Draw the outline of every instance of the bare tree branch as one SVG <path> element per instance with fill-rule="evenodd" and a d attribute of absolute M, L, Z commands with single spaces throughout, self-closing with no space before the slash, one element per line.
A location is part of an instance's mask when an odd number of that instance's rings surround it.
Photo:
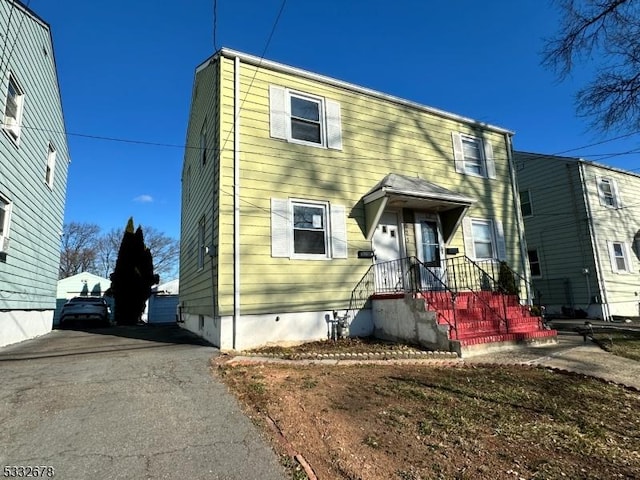
<path fill-rule="evenodd" d="M 640 128 L 639 76 L 640 72 L 640 2 L 636 0 L 553 0 L 563 15 L 557 36 L 546 41 L 542 64 L 557 73 L 561 80 L 571 73 L 578 61 L 585 61 L 594 66 L 596 72 L 593 79 L 577 93 L 576 99 L 578 115 L 591 118 L 592 127 L 606 131 L 613 129 L 636 130 Z"/>
<path fill-rule="evenodd" d="M 61 279 L 86 271 L 93 271 L 95 262 L 95 247 L 100 231 L 100 227 L 95 224 L 72 222 L 64 225 L 62 239 L 59 278 Z"/>

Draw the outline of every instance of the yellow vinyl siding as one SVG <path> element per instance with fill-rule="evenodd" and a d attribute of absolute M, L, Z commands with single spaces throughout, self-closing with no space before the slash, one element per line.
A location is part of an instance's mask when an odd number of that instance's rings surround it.
<path fill-rule="evenodd" d="M 216 94 L 219 82 L 218 68 L 216 63 L 196 74 L 192 103 L 192 108 L 187 135 L 183 175 L 180 267 L 181 287 L 180 300 L 193 314 L 212 315 L 212 290 L 217 281 L 218 267 L 205 256 L 204 268 L 198 269 L 198 225 L 201 218 L 205 217 L 205 244 L 215 244 L 218 234 L 217 226 L 219 205 L 217 187 L 219 180 L 219 172 L 216 148 L 219 143 L 219 129 L 220 119 Z M 203 166 L 201 162 L 200 133 L 205 117 L 207 122 L 207 163 Z M 191 199 L 187 200 L 185 180 L 190 168 Z"/>
<path fill-rule="evenodd" d="M 243 314 L 339 308 L 346 308 L 352 290 L 370 265 L 370 261 L 357 258 L 357 251 L 371 249 L 363 234 L 364 214 L 361 198 L 389 171 L 419 177 L 478 199 L 477 206 L 471 209 L 470 215 L 501 220 L 509 237 L 508 253 L 511 264 L 519 260 L 517 236 L 504 135 L 475 130 L 456 122 L 380 99 L 360 95 L 335 87 L 242 64 L 240 77 L 242 102 L 240 148 L 241 192 L 241 310 Z M 302 260 L 271 258 L 270 197 L 325 201 L 346 206 L 347 212 L 348 259 Z M 337 101 L 341 107 L 343 147 L 341 151 L 295 144 L 269 137 L 269 88 L 271 84 Z M 455 173 L 451 136 L 452 130 L 473 135 L 492 141 L 498 181 Z M 232 283 L 225 297 L 221 291 L 221 308 L 230 313 L 232 306 Z M 463 251 L 462 231 L 458 229 L 451 244 Z M 232 228 L 231 210 L 225 221 Z M 231 280 L 231 264 L 227 276 Z M 232 181 L 231 168 L 227 174 Z"/>
<path fill-rule="evenodd" d="M 479 128 L 412 107 L 310 79 L 240 62 L 240 142 L 239 146 L 240 188 L 240 311 L 242 315 L 339 309 L 347 308 L 352 290 L 370 266 L 372 261 L 357 258 L 357 250 L 371 250 L 371 242 L 365 239 L 365 221 L 362 197 L 388 173 L 416 176 L 479 200 L 468 212 L 473 217 L 500 219 L 504 225 L 509 263 L 520 269 L 519 237 L 510 182 L 507 149 L 504 134 Z M 221 55 L 218 60 L 201 70 L 196 77 L 199 92 L 193 103 L 188 138 L 188 145 L 197 145 L 203 117 L 207 115 L 209 132 L 212 115 L 219 115 L 220 161 L 214 170 L 200 173 L 198 161 L 192 152 L 185 153 L 185 165 L 192 163 L 192 202 L 183 207 L 183 250 L 196 236 L 198 219 L 205 214 L 208 239 L 213 220 L 215 225 L 213 241 L 218 246 L 213 282 L 210 271 L 211 260 L 206 257 L 204 271 L 197 272 L 197 252 L 182 252 L 181 276 L 187 279 L 186 285 L 181 281 L 181 300 L 185 300 L 193 313 L 210 315 L 212 292 L 217 299 L 219 316 L 234 314 L 234 210 L 234 61 Z M 304 260 L 271 257 L 271 198 L 313 200 L 346 207 L 348 259 Z M 341 108 L 342 150 L 336 150 L 292 143 L 270 137 L 269 85 L 276 85 L 338 102 Z M 454 130 L 492 141 L 497 180 L 456 174 L 451 135 Z M 449 245 L 465 252 L 462 231 L 460 226 Z M 215 191 L 218 204 L 211 206 Z M 219 81 L 219 94 L 213 91 Z"/>

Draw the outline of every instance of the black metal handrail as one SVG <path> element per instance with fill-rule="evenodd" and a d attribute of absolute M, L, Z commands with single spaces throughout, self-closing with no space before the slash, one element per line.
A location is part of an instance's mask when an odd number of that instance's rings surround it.
<path fill-rule="evenodd" d="M 423 297 L 429 295 L 425 292 L 434 291 L 444 292 L 448 293 L 451 303 L 451 308 L 453 316 L 453 324 L 442 312 L 435 310 L 436 314 L 446 322 L 455 333 L 455 334 L 452 338 L 458 339 L 457 318 L 457 311 L 455 307 L 455 303 L 458 293 L 451 289 L 434 270 L 416 257 L 411 257 L 413 260 L 413 267 L 420 267 L 426 271 L 429 276 L 428 280 L 431 287 L 435 286 L 437 288 L 422 288 L 425 284 L 420 273 L 420 268 L 417 268 L 419 277 L 419 281 L 415 283 L 421 288 L 418 289 L 423 296 Z"/>
<path fill-rule="evenodd" d="M 479 292 L 489 292 L 504 293 L 502 287 L 497 280 L 478 264 L 478 263 L 466 256 L 460 256 L 446 259 L 445 261 L 447 276 L 447 281 L 454 291 L 458 292 L 462 290 L 471 292 L 475 300 L 479 302 L 484 307 L 483 311 L 493 313 L 505 327 L 505 329 L 508 333 L 507 310 L 506 295 L 501 295 L 501 312 L 496 310 Z"/>
<path fill-rule="evenodd" d="M 347 316 L 357 308 L 358 310 L 364 308 L 372 295 L 375 293 L 374 278 L 373 269 L 376 265 L 371 265 L 352 291 L 348 310 L 346 311 Z"/>
<path fill-rule="evenodd" d="M 452 322 L 440 312 L 435 312 L 457 333 L 457 322 L 456 313 L 453 307 L 456 297 L 456 292 L 449 287 L 432 268 L 426 265 L 414 256 L 375 264 L 370 266 L 352 292 L 347 316 L 351 314 L 357 309 L 364 308 L 372 296 L 376 294 L 390 294 L 397 293 L 410 294 L 421 293 L 424 297 L 426 292 L 435 290 L 448 293 L 451 300 L 454 318 Z"/>
<path fill-rule="evenodd" d="M 493 278 L 497 278 L 499 287 L 502 288 L 503 292 L 508 294 L 514 292 L 508 292 L 505 286 L 500 282 L 500 270 L 504 268 L 508 272 L 514 276 L 514 280 L 518 282 L 515 293 L 519 298 L 524 286 L 527 296 L 527 300 L 529 300 L 529 294 L 535 294 L 535 290 L 531 281 L 515 270 L 504 261 L 498 261 L 491 259 L 486 260 L 476 261 L 476 263 L 482 267 L 485 271 L 489 271 Z"/>

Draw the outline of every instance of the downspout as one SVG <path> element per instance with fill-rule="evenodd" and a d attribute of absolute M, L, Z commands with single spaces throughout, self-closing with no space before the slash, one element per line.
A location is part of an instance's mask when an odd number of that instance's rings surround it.
<path fill-rule="evenodd" d="M 232 349 L 236 349 L 237 326 L 240 315 L 240 204 L 240 172 L 239 151 L 240 133 L 239 134 L 240 123 L 240 58 L 236 55 L 234 66 L 234 173 L 234 273 L 234 301 L 233 326 Z"/>
<path fill-rule="evenodd" d="M 610 318 L 609 313 L 608 300 L 604 282 L 602 275 L 602 267 L 600 255 L 597 246 L 598 244 L 596 235 L 596 231 L 593 225 L 592 211 L 584 175 L 584 171 L 582 161 L 577 161 L 583 197 L 587 211 L 587 223 L 592 250 L 595 257 L 596 265 L 596 276 L 598 287 L 602 297 L 601 302 L 602 308 L 603 320 L 608 321 Z"/>
<path fill-rule="evenodd" d="M 513 155 L 511 134 L 507 133 L 505 135 L 507 149 L 508 161 L 512 192 L 514 200 L 517 228 L 520 241 L 521 265 L 524 276 L 527 299 L 527 305 L 532 305 L 532 301 L 533 297 L 531 287 L 530 269 L 528 263 L 528 257 L 526 240 L 524 232 L 524 221 L 522 215 L 519 196 L 519 191 L 517 185 L 517 180 L 515 176 L 515 169 Z"/>

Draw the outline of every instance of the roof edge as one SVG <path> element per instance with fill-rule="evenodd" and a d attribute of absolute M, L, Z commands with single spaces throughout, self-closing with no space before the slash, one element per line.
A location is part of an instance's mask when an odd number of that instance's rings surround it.
<path fill-rule="evenodd" d="M 640 173 L 638 173 L 620 168 L 585 159 L 580 157 L 570 157 L 557 155 L 514 150 L 514 156 L 520 154 L 529 155 L 544 159 L 555 159 L 553 160 L 572 162 L 577 164 L 579 163 L 611 171 L 622 174 L 625 174 L 640 178 Z"/>
<path fill-rule="evenodd" d="M 388 94 L 334 78 L 276 62 L 228 48 L 223 47 L 196 67 L 196 74 L 220 57 L 237 58 L 246 63 L 259 67 L 263 67 L 273 70 L 298 76 L 362 94 L 374 97 L 419 110 L 476 127 L 480 127 L 500 134 L 515 135 L 514 131 L 459 115 Z"/>

